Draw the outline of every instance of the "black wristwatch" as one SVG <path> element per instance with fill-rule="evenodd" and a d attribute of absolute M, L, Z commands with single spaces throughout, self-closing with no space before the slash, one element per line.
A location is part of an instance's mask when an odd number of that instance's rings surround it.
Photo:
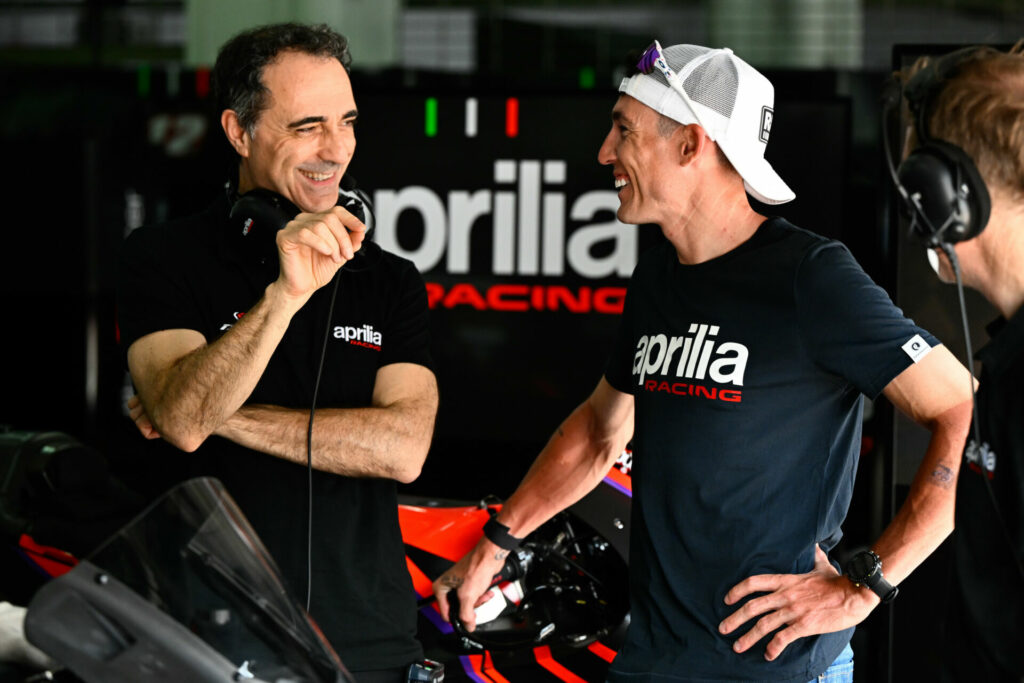
<path fill-rule="evenodd" d="M 503 549 L 510 551 L 515 551 L 520 545 L 523 539 L 512 536 L 508 527 L 497 521 L 496 517 L 493 516 L 488 519 L 483 528 L 483 534 L 493 543 Z"/>
<path fill-rule="evenodd" d="M 845 568 L 845 575 L 857 586 L 865 585 L 881 598 L 881 603 L 887 603 L 892 601 L 898 593 L 898 587 L 894 586 L 885 579 L 881 571 L 882 563 L 878 555 L 868 549 L 857 553 L 847 561 Z"/>

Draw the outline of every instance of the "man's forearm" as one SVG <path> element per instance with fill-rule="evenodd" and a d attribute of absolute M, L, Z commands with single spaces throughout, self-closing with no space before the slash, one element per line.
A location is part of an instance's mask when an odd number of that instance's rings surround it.
<path fill-rule="evenodd" d="M 521 484 L 505 503 L 499 517 L 514 536 L 524 537 L 558 512 L 579 500 L 598 484 L 621 453 L 632 434 L 632 405 L 627 417 L 620 422 L 614 431 L 605 431 L 605 426 L 588 401 L 580 406 L 562 423 L 531 467 Z"/>
<path fill-rule="evenodd" d="M 425 459 L 433 430 L 435 408 L 422 401 L 410 401 L 401 405 L 344 409 L 330 408 L 317 409 L 314 418 L 312 446 L 313 468 L 320 470 L 355 477 L 374 477 L 394 479 L 406 483 L 413 481 L 418 475 Z M 307 463 L 307 433 L 309 422 L 309 410 L 262 405 L 249 405 L 241 408 L 215 432 L 241 445 L 300 464 Z"/>
<path fill-rule="evenodd" d="M 935 420 L 928 450 L 911 486 L 908 498 L 872 548 L 883 559 L 883 572 L 887 580 L 895 584 L 907 577 L 928 555 L 932 553 L 953 530 L 957 478 L 971 415 L 971 402 L 966 402 L 948 410 Z"/>
<path fill-rule="evenodd" d="M 146 349 L 139 350 L 134 359 L 130 350 L 129 361 L 141 398 L 154 425 L 163 437 L 185 451 L 192 451 L 241 407 L 254 389 L 285 332 L 292 317 L 302 304 L 281 297 L 271 284 L 263 298 L 220 338 L 211 344 L 199 347 L 177 359 L 161 371 L 147 373 Z"/>

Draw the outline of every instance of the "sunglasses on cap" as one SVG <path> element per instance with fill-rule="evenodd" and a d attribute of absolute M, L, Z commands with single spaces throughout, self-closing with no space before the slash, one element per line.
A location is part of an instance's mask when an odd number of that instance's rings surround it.
<path fill-rule="evenodd" d="M 654 40 L 652 44 L 646 48 L 636 65 L 636 69 L 642 74 L 649 75 L 656 70 L 662 73 L 670 86 L 681 96 L 696 119 L 698 124 L 707 129 L 705 125 L 701 120 L 693 101 L 687 94 L 679 77 L 669 65 L 658 40 Z"/>

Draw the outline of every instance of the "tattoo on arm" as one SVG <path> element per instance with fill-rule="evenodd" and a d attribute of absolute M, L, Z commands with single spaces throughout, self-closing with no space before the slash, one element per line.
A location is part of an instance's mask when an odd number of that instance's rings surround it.
<path fill-rule="evenodd" d="M 939 465 L 931 473 L 929 481 L 934 485 L 944 489 L 950 489 L 954 483 L 954 472 L 948 467 L 943 465 Z"/>
<path fill-rule="evenodd" d="M 442 582 L 444 585 L 450 589 L 456 589 L 462 585 L 463 581 L 463 577 L 452 575 L 447 575 L 443 577 Z"/>
<path fill-rule="evenodd" d="M 500 549 L 495 553 L 494 558 L 496 560 L 502 560 L 506 558 L 509 554 L 509 550 Z"/>
<path fill-rule="evenodd" d="M 561 437 L 564 437 L 564 432 L 561 426 L 560 425 L 557 429 L 557 435 Z"/>

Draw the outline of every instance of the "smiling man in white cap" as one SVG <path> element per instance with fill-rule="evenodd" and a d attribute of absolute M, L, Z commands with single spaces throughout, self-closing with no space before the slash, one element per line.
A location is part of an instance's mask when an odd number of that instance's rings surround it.
<path fill-rule="evenodd" d="M 655 41 L 622 84 L 598 161 L 611 167 L 620 200 L 620 221 L 658 224 L 667 240 L 643 255 L 632 277 L 617 340 L 597 389 L 564 421 L 475 548 L 434 583 L 443 614 L 447 612 L 447 591 L 458 590 L 463 623 L 474 626 L 473 606 L 481 602 L 509 547 L 597 485 L 632 436 L 634 458 L 630 572 L 631 624 L 609 674 L 610 681 L 770 680 L 803 683 L 827 673 L 829 681 L 852 681 L 851 631 L 879 602 L 893 599 L 897 584 L 951 532 L 957 466 L 970 420 L 970 377 L 957 360 L 931 335 L 913 324 L 863 272 L 843 245 L 753 211 L 747 193 L 770 205 L 791 201 L 795 194 L 763 158 L 774 114 L 771 83 L 730 51 L 680 44 L 663 50 Z M 872 548 L 856 555 L 841 574 L 826 557 L 841 537 L 860 449 L 862 396 L 883 394 L 933 434 L 907 503 Z"/>

